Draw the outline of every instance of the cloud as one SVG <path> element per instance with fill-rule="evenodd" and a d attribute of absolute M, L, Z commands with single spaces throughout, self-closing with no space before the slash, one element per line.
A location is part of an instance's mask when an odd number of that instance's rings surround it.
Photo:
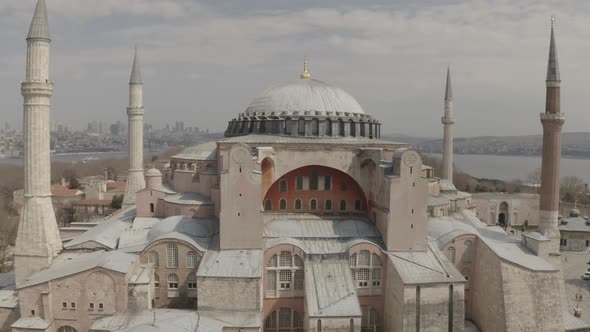
<path fill-rule="evenodd" d="M 564 110 L 569 113 L 565 130 L 584 130 L 586 69 L 589 65 L 590 46 L 584 43 L 590 33 L 586 27 L 590 14 L 589 4 L 581 2 L 487 0 L 435 2 L 420 5 L 395 2 L 369 6 L 362 2 L 334 2 L 324 8 L 311 1 L 306 8 L 280 7 L 276 3 L 288 6 L 289 2 L 255 1 L 255 6 L 235 1 L 230 9 L 214 2 L 147 0 L 104 0 L 98 1 L 48 0 L 53 37 L 52 79 L 64 89 L 56 99 L 56 117 L 71 119 L 70 114 L 81 115 L 79 125 L 98 113 L 107 118 L 122 119 L 126 96 L 125 84 L 129 74 L 133 43 L 140 43 L 145 74 L 147 113 L 157 128 L 170 120 L 170 115 L 193 124 L 222 130 L 229 119 L 245 109 L 249 101 L 266 86 L 296 78 L 304 55 L 308 55 L 314 77 L 339 85 L 358 98 L 365 110 L 384 122 L 383 131 L 409 131 L 423 135 L 439 135 L 446 64 L 452 65 L 459 135 L 533 133 L 541 130 L 537 117 L 544 104 L 544 79 L 549 33 L 549 16 L 558 7 L 557 42 L 564 82 Z M 0 18 L 16 12 L 25 19 L 0 22 L 0 38 L 7 40 L 8 49 L 0 50 L 0 65 L 8 69 L 0 76 L 0 108 L 3 100 L 13 98 L 18 82 L 7 80 L 23 76 L 24 58 L 24 38 L 33 7 L 27 0 L 4 0 L 0 5 Z M 113 98 L 92 98 L 92 90 Z M 81 102 L 89 105 L 79 110 Z"/>

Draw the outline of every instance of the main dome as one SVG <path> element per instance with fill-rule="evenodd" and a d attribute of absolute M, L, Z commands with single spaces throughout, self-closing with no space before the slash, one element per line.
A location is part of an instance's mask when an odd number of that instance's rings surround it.
<path fill-rule="evenodd" d="M 285 84 L 275 86 L 266 90 L 252 101 L 246 110 L 230 121 L 225 132 L 226 137 L 250 135 L 269 135 L 311 137 L 338 137 L 370 139 L 378 139 L 380 135 L 380 123 L 369 115 L 365 113 L 355 98 L 343 90 L 320 81 L 312 79 L 307 67 L 307 58 L 304 64 L 304 70 L 299 79 Z"/>
<path fill-rule="evenodd" d="M 248 115 L 261 114 L 269 114 L 273 112 L 278 115 L 305 115 L 310 113 L 314 115 L 329 115 L 338 113 L 347 114 L 365 114 L 362 108 L 355 98 L 342 89 L 320 81 L 308 78 L 300 78 L 300 79 L 284 84 L 272 87 L 266 90 L 252 101 L 244 113 Z"/>

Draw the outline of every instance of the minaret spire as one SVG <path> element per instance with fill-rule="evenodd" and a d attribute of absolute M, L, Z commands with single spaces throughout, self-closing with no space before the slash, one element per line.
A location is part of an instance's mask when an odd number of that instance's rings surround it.
<path fill-rule="evenodd" d="M 46 4 L 45 0 L 38 0 L 33 17 L 31 23 L 27 39 L 44 39 L 50 41 L 50 35 L 49 31 L 47 11 Z"/>
<path fill-rule="evenodd" d="M 129 86 L 129 106 L 127 107 L 128 121 L 128 141 L 129 167 L 127 179 L 127 185 L 123 203 L 126 205 L 131 205 L 135 203 L 135 196 L 137 191 L 145 188 L 145 181 L 143 163 L 143 133 L 144 119 L 143 96 L 143 83 L 142 83 L 138 50 L 136 45 Z"/>
<path fill-rule="evenodd" d="M 446 87 L 444 101 L 444 114 L 441 121 L 444 126 L 443 147 L 443 154 L 441 190 L 446 191 L 457 191 L 453 184 L 453 139 L 454 141 L 453 127 L 455 120 L 453 112 L 452 91 L 450 67 L 447 67 Z"/>
<path fill-rule="evenodd" d="M 548 62 L 547 72 L 547 76 L 546 81 L 560 81 L 560 76 L 558 60 L 555 40 L 554 31 L 555 17 L 554 14 L 551 18 L 551 31 L 550 42 Z"/>
<path fill-rule="evenodd" d="M 453 96 L 452 95 L 452 86 L 451 81 L 450 66 L 448 66 L 447 69 L 446 89 L 445 92 L 445 100 L 452 100 Z"/>
<path fill-rule="evenodd" d="M 139 55 L 138 49 L 136 44 L 135 49 L 135 53 L 134 58 L 131 75 L 130 80 L 130 84 L 142 84 L 141 72 L 140 68 Z"/>
<path fill-rule="evenodd" d="M 50 121 L 51 97 L 53 93 L 53 83 L 49 79 L 49 72 L 50 38 L 45 0 L 38 0 L 27 38 L 26 79 L 21 85 L 21 92 L 24 99 L 23 116 L 24 158 L 24 202 L 15 247 L 15 273 L 17 287 L 34 273 L 48 267 L 63 248 L 57 225 L 51 198 L 50 167 Z"/>
<path fill-rule="evenodd" d="M 540 114 L 540 117 L 543 128 L 543 139 L 540 205 L 539 229 L 544 235 L 550 239 L 551 248 L 549 254 L 559 252 L 559 246 L 560 234 L 558 228 L 558 222 L 560 175 L 560 167 L 562 127 L 565 121 L 565 116 L 560 109 L 560 87 L 561 81 L 559 71 L 554 29 L 554 24 L 555 18 L 551 17 L 551 32 L 547 72 L 546 87 L 546 101 L 545 112 Z"/>

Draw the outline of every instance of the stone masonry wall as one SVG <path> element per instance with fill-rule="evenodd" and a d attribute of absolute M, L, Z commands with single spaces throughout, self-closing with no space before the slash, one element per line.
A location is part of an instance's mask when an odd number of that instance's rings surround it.
<path fill-rule="evenodd" d="M 205 277 L 198 277 L 199 309 L 234 310 L 261 310 L 260 295 L 260 278 L 227 278 Z"/>

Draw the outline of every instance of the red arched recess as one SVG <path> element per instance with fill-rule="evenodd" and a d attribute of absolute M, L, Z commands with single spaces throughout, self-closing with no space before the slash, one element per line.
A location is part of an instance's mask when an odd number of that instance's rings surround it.
<path fill-rule="evenodd" d="M 265 211 L 297 213 L 367 213 L 367 200 L 361 187 L 351 176 L 341 171 L 329 167 L 312 165 L 296 169 L 277 179 L 268 190 L 263 201 L 263 207 Z M 280 203 L 284 200 L 283 206 Z"/>
<path fill-rule="evenodd" d="M 263 159 L 262 164 L 261 162 L 262 180 L 262 193 L 265 195 L 271 185 L 274 178 L 274 167 L 275 169 L 274 161 L 270 158 L 266 157 L 268 158 Z"/>

